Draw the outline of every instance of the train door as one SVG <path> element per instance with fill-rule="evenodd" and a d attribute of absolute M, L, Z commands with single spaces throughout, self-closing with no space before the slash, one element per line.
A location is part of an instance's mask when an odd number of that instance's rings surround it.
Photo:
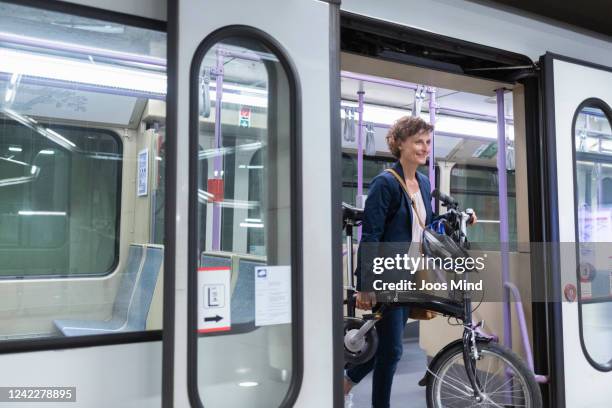
<path fill-rule="evenodd" d="M 612 381 L 612 276 L 609 263 L 610 245 L 612 238 L 612 208 L 609 201 L 612 154 L 610 147 L 612 112 L 612 69 L 548 54 L 542 58 L 544 70 L 544 101 L 546 141 L 549 147 L 548 176 L 553 224 L 557 218 L 559 224 L 551 226 L 550 241 L 557 242 L 559 246 L 551 251 L 562 255 L 552 258 L 553 271 L 559 271 L 551 276 L 551 299 L 558 301 L 552 311 L 552 328 L 547 335 L 554 344 L 555 368 L 550 372 L 557 387 L 557 406 L 563 406 L 563 397 L 567 407 L 598 407 L 609 406 L 609 387 Z"/>
<path fill-rule="evenodd" d="M 184 0 L 169 3 L 169 32 L 168 133 L 177 136 L 167 149 L 176 166 L 169 180 L 175 222 L 170 231 L 177 243 L 169 250 L 176 258 L 173 270 L 166 277 L 165 317 L 163 398 L 165 406 L 198 406 L 215 407 L 332 406 L 332 395 L 341 402 L 337 373 L 342 367 L 341 354 L 333 351 L 341 342 L 329 328 L 340 327 L 339 305 L 333 306 L 332 286 L 341 289 L 341 284 L 332 285 L 332 270 L 340 254 L 333 255 L 332 247 L 340 248 L 339 218 L 329 210 L 332 200 L 340 201 L 331 184 L 332 159 L 339 156 L 340 143 L 330 136 L 332 124 L 338 127 L 337 111 L 338 87 L 338 4 L 334 1 L 240 1 L 208 2 Z"/>

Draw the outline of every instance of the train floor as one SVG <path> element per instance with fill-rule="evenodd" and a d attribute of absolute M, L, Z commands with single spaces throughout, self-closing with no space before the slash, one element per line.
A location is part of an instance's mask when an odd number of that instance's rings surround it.
<path fill-rule="evenodd" d="M 419 347 L 418 341 L 412 340 L 405 340 L 403 355 L 398 365 L 393 384 L 391 399 L 391 408 L 426 408 L 425 393 L 425 388 L 418 385 L 418 381 L 422 378 L 425 372 L 427 364 L 427 359 L 425 354 Z M 352 389 L 353 397 L 353 408 L 371 408 L 371 400 L 372 374 L 370 373 L 358 384 Z"/>

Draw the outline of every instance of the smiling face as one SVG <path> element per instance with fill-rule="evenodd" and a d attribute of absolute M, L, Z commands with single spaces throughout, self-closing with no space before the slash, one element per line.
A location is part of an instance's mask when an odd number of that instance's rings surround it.
<path fill-rule="evenodd" d="M 406 138 L 406 140 L 401 143 L 399 147 L 400 151 L 400 160 L 419 165 L 425 165 L 430 152 L 431 142 L 431 132 L 425 131 Z"/>

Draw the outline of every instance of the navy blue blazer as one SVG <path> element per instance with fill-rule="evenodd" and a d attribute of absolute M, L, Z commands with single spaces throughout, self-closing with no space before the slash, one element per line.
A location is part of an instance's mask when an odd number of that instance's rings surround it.
<path fill-rule="evenodd" d="M 407 243 L 412 242 L 412 224 L 413 220 L 410 201 L 408 196 L 392 173 L 383 171 L 372 180 L 369 188 L 364 210 L 364 217 L 362 225 L 362 232 L 361 243 L 392 242 L 400 242 Z M 431 188 L 429 179 L 417 171 L 416 175 L 422 197 L 426 210 L 426 216 L 425 225 L 429 224 L 438 217 L 431 209 Z M 362 253 L 360 245 L 356 272 L 357 276 L 357 290 L 361 289 L 360 273 L 362 266 Z M 399 160 L 392 168 L 404 179 L 404 173 Z"/>

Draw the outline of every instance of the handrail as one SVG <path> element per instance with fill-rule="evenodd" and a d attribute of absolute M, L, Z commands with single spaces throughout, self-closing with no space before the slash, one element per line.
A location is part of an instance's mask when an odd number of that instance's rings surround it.
<path fill-rule="evenodd" d="M 528 366 L 534 374 L 537 382 L 540 383 L 548 383 L 548 376 L 535 374 L 533 355 L 528 335 L 526 320 L 521 297 L 519 290 L 513 283 L 506 281 L 503 286 L 508 289 L 513 296 L 515 301 L 515 308 L 520 329 L 522 342 Z"/>

